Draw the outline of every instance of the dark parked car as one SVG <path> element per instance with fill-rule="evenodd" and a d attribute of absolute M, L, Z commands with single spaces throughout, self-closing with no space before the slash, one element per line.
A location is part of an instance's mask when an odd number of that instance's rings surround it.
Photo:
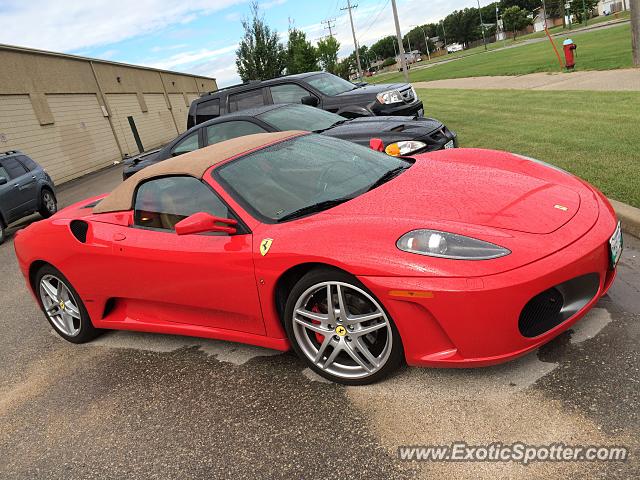
<path fill-rule="evenodd" d="M 0 154 L 0 244 L 4 241 L 6 228 L 9 224 L 33 213 L 38 212 L 46 218 L 54 214 L 58 210 L 53 181 L 45 171 L 34 161 L 26 155 L 18 151 L 9 151 Z"/>
<path fill-rule="evenodd" d="M 301 103 L 317 107 L 350 118 L 365 116 L 380 116 L 395 115 L 408 116 L 423 116 L 423 105 L 412 86 L 406 83 L 388 84 L 355 84 L 323 71 L 286 76 L 264 81 L 249 82 L 221 89 L 204 95 L 192 102 L 188 116 L 188 128 L 205 121 L 213 119 L 225 114 L 265 105 L 291 103 Z"/>
<path fill-rule="evenodd" d="M 123 175 L 124 179 L 154 163 L 216 143 L 233 138 L 256 133 L 296 130 L 307 130 L 369 146 L 371 138 L 378 138 L 382 140 L 387 153 L 394 155 L 408 155 L 449 148 L 457 147 L 457 136 L 439 121 L 431 118 L 390 116 L 382 117 L 362 117 L 350 119 L 306 105 L 296 104 L 270 105 L 237 112 L 197 125 L 181 135 L 161 149 L 139 155 L 126 160 Z"/>

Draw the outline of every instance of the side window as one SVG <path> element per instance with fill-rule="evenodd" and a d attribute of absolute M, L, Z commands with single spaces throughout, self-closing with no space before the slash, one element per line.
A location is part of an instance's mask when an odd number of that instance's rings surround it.
<path fill-rule="evenodd" d="M 212 119 L 216 118 L 220 116 L 220 98 L 214 99 L 199 103 L 196 108 L 196 123 L 199 124 Z"/>
<path fill-rule="evenodd" d="M 308 91 L 301 87 L 295 84 L 284 84 L 270 87 L 272 98 L 274 104 L 291 103 L 301 103 L 302 98 L 311 95 Z"/>
<path fill-rule="evenodd" d="M 229 210 L 213 191 L 201 181 L 193 177 L 181 176 L 159 178 L 148 181 L 139 186 L 136 194 L 134 210 L 134 225 L 141 227 L 173 231 L 177 223 L 195 213 L 204 212 L 223 218 L 228 218 Z"/>
<path fill-rule="evenodd" d="M 258 89 L 231 95 L 229 95 L 229 111 L 232 112 L 265 105 L 262 89 Z"/>
<path fill-rule="evenodd" d="M 198 132 L 197 130 L 189 135 L 178 143 L 173 149 L 171 153 L 172 156 L 177 156 L 182 154 L 191 152 L 199 149 Z"/>
<path fill-rule="evenodd" d="M 207 145 L 211 145 L 226 140 L 247 135 L 258 133 L 263 133 L 266 131 L 259 126 L 251 122 L 245 121 L 231 121 L 213 125 L 206 128 Z"/>
<path fill-rule="evenodd" d="M 4 168 L 8 174 L 8 179 L 15 179 L 26 174 L 27 172 L 26 168 L 19 162 L 17 160 L 14 156 L 10 158 L 7 158 L 2 160 L 1 164 Z"/>
<path fill-rule="evenodd" d="M 0 177 L 5 178 L 7 181 L 10 180 L 9 174 L 8 173 L 4 167 L 0 163 Z"/>
<path fill-rule="evenodd" d="M 21 155 L 16 157 L 27 169 L 28 171 L 32 171 L 40 167 L 39 166 L 35 161 L 34 161 L 30 158 L 24 155 Z"/>

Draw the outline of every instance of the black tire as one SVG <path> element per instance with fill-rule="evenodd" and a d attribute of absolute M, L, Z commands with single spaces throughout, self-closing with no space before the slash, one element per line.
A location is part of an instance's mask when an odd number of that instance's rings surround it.
<path fill-rule="evenodd" d="M 92 323 L 88 313 L 80 296 L 65 276 L 58 270 L 50 265 L 45 265 L 39 269 L 35 276 L 34 290 L 40 306 L 48 321 L 59 336 L 72 343 L 79 344 L 88 342 L 92 340 L 102 333 L 102 330 L 95 328 Z M 77 321 L 79 330 L 77 334 L 72 335 L 68 335 L 57 326 L 45 310 L 41 293 L 41 280 L 46 277 L 54 277 L 63 283 L 73 298 L 73 300 L 77 305 L 80 317 Z"/>
<path fill-rule="evenodd" d="M 312 270 L 301 278 L 290 291 L 286 304 L 283 322 L 293 349 L 299 357 L 305 361 L 310 369 L 325 378 L 334 382 L 347 385 L 364 385 L 377 382 L 386 377 L 400 367 L 404 360 L 404 353 L 401 338 L 393 321 L 381 302 L 359 281 L 351 275 L 345 272 L 328 268 Z M 294 309 L 299 298 L 312 287 L 325 282 L 339 282 L 360 289 L 372 298 L 384 313 L 390 327 L 391 337 L 391 349 L 386 361 L 378 370 L 362 378 L 347 378 L 326 371 L 311 360 L 303 350 L 299 344 L 294 331 Z M 336 340 L 341 340 L 337 336 L 333 336 Z M 344 339 L 350 341 L 348 335 Z"/>
<path fill-rule="evenodd" d="M 39 210 L 40 215 L 44 218 L 49 218 L 57 212 L 57 200 L 54 194 L 51 190 L 47 188 L 43 188 L 40 195 Z"/>
<path fill-rule="evenodd" d="M 6 235 L 6 227 L 3 220 L 0 217 L 0 245 L 5 241 Z"/>

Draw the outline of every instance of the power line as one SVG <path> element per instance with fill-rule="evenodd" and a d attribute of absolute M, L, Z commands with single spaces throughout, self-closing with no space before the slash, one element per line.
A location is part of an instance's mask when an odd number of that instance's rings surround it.
<path fill-rule="evenodd" d="M 383 7 L 379 10 L 377 15 L 376 16 L 370 24 L 365 28 L 363 34 L 362 32 L 361 37 L 365 35 L 366 35 L 371 28 L 376 22 L 382 13 L 389 3 L 390 0 L 386 0 L 386 1 Z"/>

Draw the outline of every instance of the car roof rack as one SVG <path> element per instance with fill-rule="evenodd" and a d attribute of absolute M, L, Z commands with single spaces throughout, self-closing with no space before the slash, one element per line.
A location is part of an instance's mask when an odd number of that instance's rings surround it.
<path fill-rule="evenodd" d="M 0 155 L 6 155 L 4 156 L 13 155 L 19 153 L 21 153 L 17 150 L 9 150 L 11 151 L 1 152 L 0 151 Z"/>
<path fill-rule="evenodd" d="M 201 96 L 202 97 L 215 94 L 220 92 L 223 91 L 231 89 L 240 87 L 254 84 L 258 84 L 262 82 L 261 80 L 251 80 L 249 81 L 232 85 L 220 88 L 217 90 L 203 93 Z"/>

